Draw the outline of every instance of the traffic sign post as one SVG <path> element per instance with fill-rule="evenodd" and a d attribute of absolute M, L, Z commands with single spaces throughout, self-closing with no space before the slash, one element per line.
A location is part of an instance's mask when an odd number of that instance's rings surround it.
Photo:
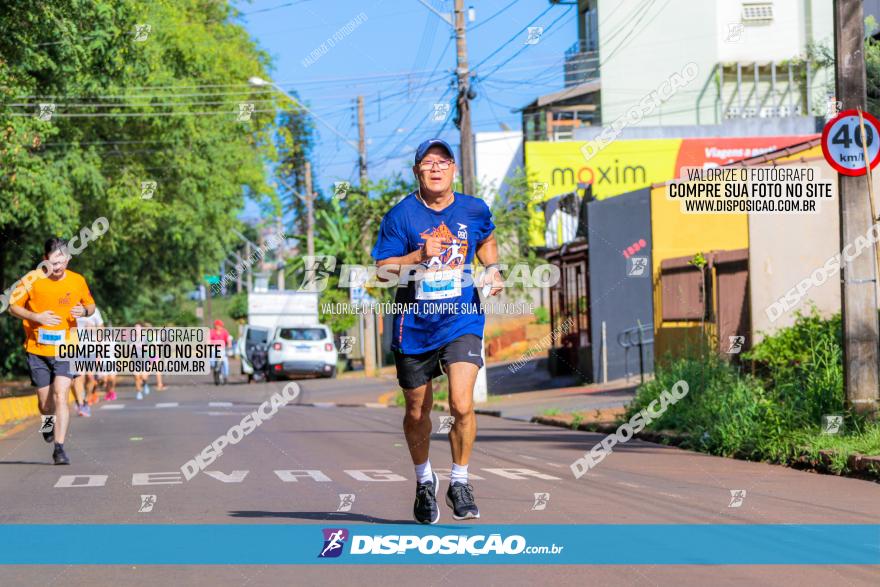
<path fill-rule="evenodd" d="M 866 139 L 863 144 L 860 126 L 860 112 L 856 109 L 851 109 L 840 112 L 837 117 L 829 121 L 823 129 L 821 145 L 826 160 L 835 170 L 844 175 L 851 176 L 857 176 L 866 175 L 869 166 L 872 170 L 880 161 L 880 121 L 866 112 L 861 113 L 864 119 L 864 128 Z M 869 160 L 866 165 L 866 152 Z"/>

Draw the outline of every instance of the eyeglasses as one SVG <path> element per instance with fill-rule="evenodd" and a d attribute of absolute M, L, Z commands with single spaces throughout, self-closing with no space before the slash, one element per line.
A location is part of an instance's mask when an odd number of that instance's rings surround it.
<path fill-rule="evenodd" d="M 433 161 L 425 161 L 419 164 L 419 168 L 422 170 L 432 170 L 435 163 L 440 170 L 448 170 L 453 161 L 449 160 L 435 160 Z"/>

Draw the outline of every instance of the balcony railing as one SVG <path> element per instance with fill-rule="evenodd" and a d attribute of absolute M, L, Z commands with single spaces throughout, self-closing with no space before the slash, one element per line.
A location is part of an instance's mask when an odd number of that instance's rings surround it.
<path fill-rule="evenodd" d="M 565 87 L 570 87 L 582 84 L 599 78 L 599 55 L 598 50 L 590 49 L 590 43 L 583 41 L 578 41 L 565 52 L 564 75 L 564 83 Z"/>

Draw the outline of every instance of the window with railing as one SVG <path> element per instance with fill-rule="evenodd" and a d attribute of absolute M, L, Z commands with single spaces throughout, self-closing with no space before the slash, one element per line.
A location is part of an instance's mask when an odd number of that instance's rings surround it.
<path fill-rule="evenodd" d="M 598 14 L 596 8 L 581 13 L 581 22 L 579 28 L 579 40 L 572 45 L 565 53 L 564 76 L 565 87 L 575 86 L 599 78 Z"/>

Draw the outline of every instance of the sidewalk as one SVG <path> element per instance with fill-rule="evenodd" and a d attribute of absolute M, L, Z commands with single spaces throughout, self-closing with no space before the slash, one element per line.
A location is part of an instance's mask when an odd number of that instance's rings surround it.
<path fill-rule="evenodd" d="M 575 375 L 552 377 L 548 371 L 546 358 L 535 358 L 514 373 L 508 368 L 512 362 L 493 363 L 487 366 L 488 402 L 477 405 L 477 409 L 497 413 L 502 417 L 528 421 L 533 418 L 553 414 L 561 415 L 583 411 L 582 420 L 613 421 L 617 414 L 622 414 L 624 406 L 634 397 L 639 381 L 638 377 L 615 380 L 610 382 L 578 385 Z"/>

